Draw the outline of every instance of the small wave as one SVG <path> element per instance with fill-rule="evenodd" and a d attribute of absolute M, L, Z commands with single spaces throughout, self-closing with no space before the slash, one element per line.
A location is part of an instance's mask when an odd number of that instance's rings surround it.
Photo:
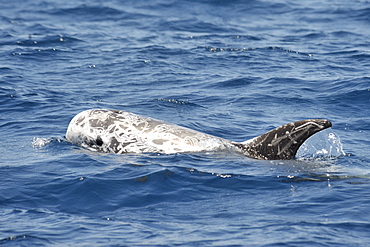
<path fill-rule="evenodd" d="M 177 104 L 181 104 L 185 105 L 186 104 L 191 104 L 187 101 L 181 101 L 173 99 L 158 99 L 156 100 L 161 101 Z"/>
<path fill-rule="evenodd" d="M 10 244 L 10 242 L 16 242 L 21 246 L 25 245 L 39 245 L 50 244 L 52 243 L 48 240 L 47 239 L 34 236 L 30 235 L 14 235 L 16 236 L 11 236 L 1 239 L 0 240 L 0 244 Z M 14 244 L 16 243 L 12 243 Z"/>
<path fill-rule="evenodd" d="M 65 8 L 57 9 L 52 13 L 63 17 L 68 17 L 81 18 L 88 17 L 95 21 L 103 19 L 112 19 L 116 18 L 118 19 L 124 16 L 121 15 L 127 14 L 126 13 L 120 10 L 114 8 L 99 6 L 91 6 L 83 4 L 79 6 L 71 8 Z"/>
<path fill-rule="evenodd" d="M 192 32 L 197 33 L 207 33 L 211 31 L 213 32 L 220 33 L 230 33 L 232 32 L 237 34 L 238 30 L 233 28 L 234 27 L 228 27 L 226 28 L 215 23 L 211 21 L 204 21 L 200 20 L 197 18 L 189 18 L 191 19 L 175 20 L 170 20 L 172 21 L 165 20 L 161 20 L 159 24 L 159 27 L 164 31 L 170 30 L 181 31 L 185 31 L 192 30 Z"/>
<path fill-rule="evenodd" d="M 277 178 L 282 179 L 281 182 L 291 183 L 308 182 L 326 182 L 328 183 L 328 187 L 331 187 L 330 181 L 341 180 L 345 180 L 348 182 L 346 183 L 355 184 L 363 184 L 367 183 L 370 179 L 370 175 L 348 175 L 344 174 L 328 173 L 306 173 L 308 174 L 297 175 L 299 176 L 294 175 L 282 176 L 277 176 Z"/>
<path fill-rule="evenodd" d="M 314 55 L 307 53 L 301 52 L 280 47 L 274 46 L 265 47 L 261 48 L 257 47 L 247 48 L 223 48 L 206 46 L 204 47 L 197 47 L 200 48 L 204 48 L 210 52 L 244 52 L 260 50 L 264 51 L 273 50 L 285 52 L 289 53 L 293 53 L 307 56 L 311 57 Z"/>
<path fill-rule="evenodd" d="M 33 35 L 29 34 L 27 39 L 19 40 L 15 43 L 19 46 L 42 47 L 53 45 L 63 45 L 66 43 L 79 42 L 80 40 L 76 38 L 67 36 L 59 35 L 45 35 L 47 36 L 39 35 Z"/>
<path fill-rule="evenodd" d="M 186 101 L 179 100 L 173 99 L 166 99 L 158 98 L 157 101 L 160 101 L 172 104 L 180 105 L 184 105 L 193 106 L 205 108 L 205 107 L 202 106 L 197 104 Z"/>

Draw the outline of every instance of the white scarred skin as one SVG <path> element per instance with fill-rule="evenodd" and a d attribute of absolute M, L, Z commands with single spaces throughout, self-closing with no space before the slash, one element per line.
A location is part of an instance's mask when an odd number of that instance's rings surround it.
<path fill-rule="evenodd" d="M 129 112 L 103 109 L 104 110 L 89 110 L 81 112 L 72 119 L 68 127 L 66 135 L 66 139 L 75 144 L 94 150 L 105 152 L 111 152 L 119 154 L 126 153 L 132 153 L 155 152 L 169 154 L 183 152 L 194 152 L 235 149 L 230 141 L 190 129 L 151 118 L 138 115 Z"/>

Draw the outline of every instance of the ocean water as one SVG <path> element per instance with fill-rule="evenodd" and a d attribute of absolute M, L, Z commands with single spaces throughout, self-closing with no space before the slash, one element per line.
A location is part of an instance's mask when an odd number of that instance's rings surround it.
<path fill-rule="evenodd" d="M 269 0 L 225 1 L 217 0 L 181 1 L 127 1 L 43 0 L 0 2 L 0 216 L 0 245 L 9 246 L 370 246 L 370 2 L 366 0 L 296 1 Z M 286 123 L 309 118 L 325 118 L 332 121 L 333 127 L 310 138 L 299 151 L 297 159 L 292 161 L 259 161 L 233 153 L 221 152 L 189 153 L 169 155 L 155 154 L 134 154 L 120 155 L 92 152 L 67 142 L 64 137 L 69 122 L 76 113 L 92 108 L 105 108 L 129 111 L 174 123 L 234 141 L 245 141 Z"/>

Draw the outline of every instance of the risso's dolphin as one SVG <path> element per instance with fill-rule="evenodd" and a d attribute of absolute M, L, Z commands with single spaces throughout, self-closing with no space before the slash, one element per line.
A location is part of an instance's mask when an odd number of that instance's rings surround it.
<path fill-rule="evenodd" d="M 228 150 L 238 152 L 255 159 L 272 160 L 285 160 L 294 159 L 297 151 L 304 141 L 314 134 L 322 130 L 332 126 L 331 121 L 320 119 L 314 119 L 298 121 L 284 125 L 252 139 L 242 142 L 235 142 L 200 132 L 184 127 L 147 117 L 123 111 L 102 109 L 93 109 L 84 111 L 75 116 L 71 121 L 68 127 L 66 135 L 66 139 L 70 142 L 92 150 L 110 153 L 122 154 L 127 153 L 163 153 L 168 154 L 188 152 L 194 152 Z"/>

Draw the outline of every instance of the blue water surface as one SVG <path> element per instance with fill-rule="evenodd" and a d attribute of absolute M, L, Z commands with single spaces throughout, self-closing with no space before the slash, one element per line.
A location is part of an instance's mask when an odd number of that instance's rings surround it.
<path fill-rule="evenodd" d="M 0 3 L 0 176 L 0 245 L 12 246 L 370 246 L 370 238 L 370 2 L 366 0 L 301 1 L 267 0 L 228 1 L 207 0 L 154 1 L 14 0 Z M 333 127 L 310 138 L 299 151 L 296 161 L 259 161 L 233 153 L 223 152 L 190 153 L 169 155 L 153 154 L 134 154 L 120 155 L 96 153 L 68 143 L 64 137 L 69 122 L 76 113 L 92 108 L 104 108 L 124 110 L 160 119 L 234 141 L 245 141 L 286 123 L 308 118 L 326 118 L 333 122 Z"/>

